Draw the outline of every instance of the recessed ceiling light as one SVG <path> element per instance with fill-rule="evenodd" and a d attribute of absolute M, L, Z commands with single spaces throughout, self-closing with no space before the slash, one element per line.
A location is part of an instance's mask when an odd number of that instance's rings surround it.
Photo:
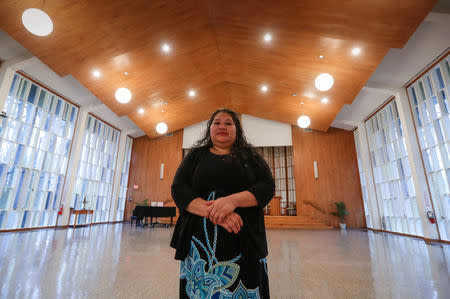
<path fill-rule="evenodd" d="M 145 112 L 143 108 L 139 108 L 138 111 L 138 113 L 142 115 L 143 113 L 144 115 L 144 111 Z"/>
<path fill-rule="evenodd" d="M 115 93 L 115 97 L 117 101 L 124 104 L 129 102 L 131 99 L 132 98 L 132 94 L 130 90 L 126 88 L 122 87 L 120 88 L 118 88 Z"/>
<path fill-rule="evenodd" d="M 324 57 L 325 56 L 321 55 L 320 54 L 319 59 L 323 59 Z"/>
<path fill-rule="evenodd" d="M 292 93 L 292 96 L 295 97 L 298 95 L 296 93 Z"/>
<path fill-rule="evenodd" d="M 23 12 L 22 17 L 22 22 L 26 29 L 30 32 L 35 35 L 42 36 L 46 36 L 50 34 L 53 30 L 53 24 L 51 18 L 43 11 L 39 9 L 33 8 L 29 8 Z"/>
<path fill-rule="evenodd" d="M 352 49 L 352 55 L 356 56 L 360 54 L 361 50 L 359 47 L 356 47 Z"/>
<path fill-rule="evenodd" d="M 97 78 L 99 78 L 101 76 L 101 72 L 98 70 L 93 70 L 92 73 L 93 76 Z"/>
<path fill-rule="evenodd" d="M 269 43 L 272 39 L 272 34 L 268 33 L 266 33 L 263 38 L 266 43 Z"/>
<path fill-rule="evenodd" d="M 299 103 L 302 105 L 304 105 L 304 102 Z"/>
<path fill-rule="evenodd" d="M 261 91 L 265 93 L 266 92 L 268 91 L 268 86 L 266 85 L 262 85 L 260 88 Z"/>
<path fill-rule="evenodd" d="M 169 53 L 171 50 L 171 46 L 169 44 L 165 43 L 164 43 L 161 48 L 164 53 Z"/>
<path fill-rule="evenodd" d="M 332 76 L 330 74 L 326 73 L 321 73 L 323 74 L 318 75 L 315 80 L 315 86 L 318 90 L 322 91 L 326 91 L 330 89 L 333 85 L 334 84 L 334 80 Z"/>
<path fill-rule="evenodd" d="M 305 128 L 309 127 L 310 123 L 311 122 L 309 117 L 307 116 L 301 116 L 299 117 L 297 122 L 298 122 L 299 127 L 304 128 Z"/>
<path fill-rule="evenodd" d="M 196 91 L 192 89 L 188 91 L 188 96 L 191 97 L 191 98 L 196 96 Z"/>
<path fill-rule="evenodd" d="M 168 128 L 167 124 L 163 122 L 159 122 L 156 126 L 156 130 L 159 134 L 163 134 L 167 132 Z"/>
<path fill-rule="evenodd" d="M 328 103 L 329 99 L 328 101 L 328 98 L 324 97 L 326 98 L 322 98 L 321 102 L 324 103 Z"/>

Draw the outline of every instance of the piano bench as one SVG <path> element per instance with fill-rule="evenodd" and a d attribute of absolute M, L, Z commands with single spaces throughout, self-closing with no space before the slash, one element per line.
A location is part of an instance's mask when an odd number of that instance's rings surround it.
<path fill-rule="evenodd" d="M 137 221 L 138 223 L 137 216 L 131 216 L 131 220 L 130 221 L 132 227 L 133 221 L 133 220 L 136 221 L 136 226 L 138 225 Z"/>

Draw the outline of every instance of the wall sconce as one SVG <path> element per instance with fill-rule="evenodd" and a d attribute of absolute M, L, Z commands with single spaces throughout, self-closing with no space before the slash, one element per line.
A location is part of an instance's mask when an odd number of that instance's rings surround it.
<path fill-rule="evenodd" d="M 317 161 L 315 161 L 313 162 L 314 170 L 314 178 L 317 179 L 318 179 L 318 170 Z"/>
<path fill-rule="evenodd" d="M 164 163 L 161 163 L 160 174 L 160 180 L 164 179 L 163 178 L 164 170 Z"/>

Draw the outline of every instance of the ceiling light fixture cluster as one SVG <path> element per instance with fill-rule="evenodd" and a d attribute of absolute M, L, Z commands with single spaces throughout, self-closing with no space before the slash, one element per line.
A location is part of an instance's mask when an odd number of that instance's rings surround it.
<path fill-rule="evenodd" d="M 35 8 L 29 8 L 22 13 L 22 22 L 26 29 L 33 34 L 39 36 L 46 36 L 52 33 L 53 29 L 53 23 L 50 17 L 42 10 Z M 323 72 L 316 77 L 314 83 L 317 90 L 324 92 L 330 90 L 334 84 L 334 78 L 330 74 Z M 131 101 L 132 97 L 131 91 L 125 87 L 119 87 L 114 94 L 118 102 L 125 104 Z M 302 128 L 307 128 L 310 124 L 311 120 L 308 116 L 303 115 L 298 118 L 298 125 Z M 167 124 L 163 122 L 159 122 L 156 126 L 156 131 L 160 134 L 165 134 L 168 129 Z M 172 51 L 171 45 L 167 43 L 163 43 L 161 47 L 161 51 L 167 54 Z M 270 43 L 273 39 L 271 32 L 266 32 L 263 36 L 263 41 L 266 43 Z M 351 52 L 353 56 L 358 56 L 361 52 L 361 47 L 354 47 Z M 191 89 L 187 92 L 189 97 L 194 98 L 197 94 L 195 90 Z M 102 74 L 99 70 L 93 70 L 92 75 L 97 78 L 100 78 Z M 264 84 L 260 88 L 261 92 L 266 93 L 270 88 Z M 146 111 L 142 108 L 139 108 L 137 112 L 142 115 Z M 328 98 L 324 97 L 321 102 L 325 104 L 329 102 Z M 320 54 L 319 59 L 323 62 L 324 56 Z M 129 72 L 125 72 L 125 81 Z M 293 92 L 292 96 L 297 96 L 297 94 Z M 167 101 L 162 104 L 167 106 Z M 162 113 L 164 113 L 165 109 L 162 109 Z M 302 106 L 305 103 L 301 102 Z"/>

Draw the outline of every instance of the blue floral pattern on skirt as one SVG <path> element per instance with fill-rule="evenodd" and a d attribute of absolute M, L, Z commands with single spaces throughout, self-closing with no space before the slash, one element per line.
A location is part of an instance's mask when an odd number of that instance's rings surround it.
<path fill-rule="evenodd" d="M 205 298 L 232 299 L 260 299 L 258 288 L 251 290 L 245 288 L 241 281 L 233 293 L 232 293 L 226 289 L 233 284 L 238 276 L 240 268 L 238 264 L 231 262 L 218 262 L 211 266 L 208 271 L 205 271 L 205 267 L 207 262 L 201 259 L 199 252 L 193 241 L 192 240 L 190 252 L 185 261 L 181 261 L 180 279 L 186 279 L 186 293 L 190 298 L 207 299 Z"/>

